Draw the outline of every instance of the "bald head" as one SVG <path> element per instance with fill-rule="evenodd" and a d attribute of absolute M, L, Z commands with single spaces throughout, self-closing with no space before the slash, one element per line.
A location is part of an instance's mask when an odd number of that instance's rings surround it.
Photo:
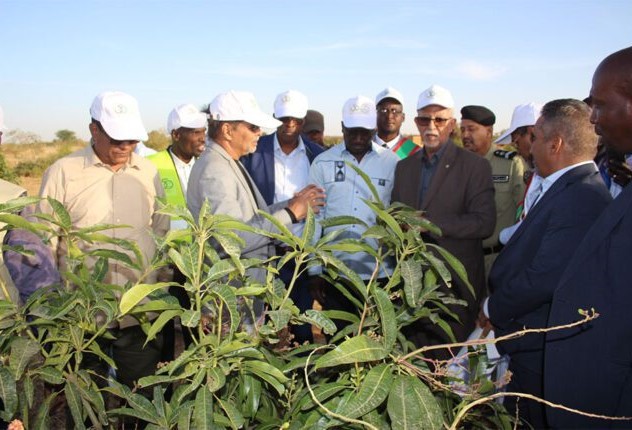
<path fill-rule="evenodd" d="M 614 53 L 605 58 L 599 65 L 594 73 L 590 95 L 592 107 L 591 121 L 594 125 L 596 133 L 602 137 L 604 143 L 613 151 L 619 153 L 632 153 L 632 46 Z"/>

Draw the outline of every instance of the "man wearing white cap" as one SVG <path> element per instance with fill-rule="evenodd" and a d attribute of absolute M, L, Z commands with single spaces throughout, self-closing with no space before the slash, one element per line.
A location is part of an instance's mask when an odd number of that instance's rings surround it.
<path fill-rule="evenodd" d="M 256 151 L 243 157 L 241 161 L 248 172 L 268 205 L 291 199 L 294 194 L 309 184 L 309 168 L 315 157 L 324 151 L 322 147 L 302 137 L 301 133 L 308 106 L 307 97 L 298 91 L 290 90 L 278 94 L 274 103 L 274 117 L 281 122 L 275 133 L 260 137 Z M 302 312 L 312 308 L 313 301 L 306 285 L 307 272 L 297 280 L 291 294 L 293 301 Z M 313 338 L 310 325 L 292 326 L 292 331 L 298 343 L 311 342 Z M 283 266 L 279 277 L 289 286 L 295 267 L 291 263 Z M 303 230 L 303 222 L 292 226 L 293 234 L 300 236 Z M 283 256 L 287 250 L 277 247 L 277 255 Z"/>
<path fill-rule="evenodd" d="M 368 227 L 376 223 L 375 213 L 369 208 L 363 200 L 372 200 L 372 194 L 362 178 L 347 163 L 351 163 L 361 169 L 371 180 L 385 206 L 389 206 L 395 168 L 399 159 L 393 152 L 376 144 L 371 140 L 376 127 L 376 109 L 373 100 L 363 96 L 357 96 L 346 101 L 342 113 L 343 118 L 342 127 L 344 142 L 330 148 L 315 159 L 309 172 L 312 182 L 325 188 L 326 204 L 318 218 L 325 219 L 340 216 L 354 216 L 365 222 Z M 320 278 L 312 284 L 313 293 L 325 309 L 345 310 L 354 314 L 358 311 L 348 299 L 333 286 L 325 285 Z M 370 279 L 374 271 L 376 262 L 374 257 L 364 252 L 355 253 L 335 253 L 335 255 L 363 280 Z M 354 224 L 324 228 L 323 236 L 334 230 L 343 230 L 336 239 L 360 239 L 367 227 L 363 225 Z M 389 260 L 381 261 L 377 278 L 385 278 L 392 269 Z M 317 274 L 320 268 L 313 267 L 310 273 Z M 337 321 L 338 329 L 342 328 L 345 323 Z M 377 243 L 372 243 L 375 248 Z"/>
<path fill-rule="evenodd" d="M 375 100 L 377 112 L 377 130 L 373 140 L 379 145 L 389 149 L 398 155 L 400 159 L 406 158 L 422 148 L 416 144 L 410 139 L 401 135 L 401 127 L 405 119 L 405 114 L 403 110 L 404 101 L 400 92 L 391 87 L 387 87 L 377 95 Z"/>
<path fill-rule="evenodd" d="M 276 231 L 274 224 L 256 212 L 260 209 L 266 211 L 282 223 L 289 226 L 304 219 L 310 205 L 316 213 L 323 202 L 322 190 L 310 184 L 297 192 L 291 199 L 268 205 L 251 177 L 238 159 L 256 150 L 262 128 L 275 129 L 282 123 L 261 111 L 253 95 L 249 92 L 231 91 L 219 95 L 210 104 L 209 145 L 192 169 L 187 194 L 187 205 L 194 217 L 198 217 L 204 201 L 208 201 L 212 213 L 229 215 L 251 226 L 270 231 Z M 264 260 L 275 255 L 274 245 L 269 238 L 255 233 L 245 232 L 236 232 L 244 241 L 246 245 L 241 254 L 242 258 L 256 258 Z M 265 282 L 266 272 L 261 268 L 253 268 L 246 271 L 250 276 L 260 282 Z M 256 300 L 254 309 L 257 317 L 263 314 L 263 303 Z M 244 322 L 247 328 L 254 323 L 245 317 Z"/>
<path fill-rule="evenodd" d="M 440 237 L 427 232 L 426 239 L 443 247 L 456 256 L 464 266 L 476 296 L 453 274 L 453 287 L 441 286 L 443 291 L 467 302 L 466 306 L 451 305 L 450 309 L 459 317 L 459 323 L 448 316 L 443 315 L 453 331 L 457 341 L 464 341 L 474 328 L 478 305 L 485 292 L 485 279 L 482 240 L 493 233 L 496 217 L 491 167 L 487 160 L 454 144 L 450 139 L 456 123 L 453 115 L 454 101 L 449 90 L 434 84 L 419 95 L 415 121 L 424 145 L 422 150 L 400 162 L 397 166 L 392 200 L 401 202 L 424 212 L 424 216 L 439 227 L 443 233 Z M 408 337 L 418 346 L 447 343 L 449 338 L 440 327 L 429 321 L 420 320 L 412 326 Z M 449 351 L 441 350 L 427 355 L 445 360 L 451 356 Z"/>
<path fill-rule="evenodd" d="M 534 170 L 533 159 L 530 151 L 532 143 L 534 139 L 534 126 L 539 116 L 542 108 L 541 104 L 533 102 L 529 102 L 515 107 L 512 115 L 510 127 L 494 142 L 498 144 L 505 144 L 512 143 L 515 147 L 518 153 L 525 162 L 525 175 L 524 182 L 528 183 Z"/>
<path fill-rule="evenodd" d="M 186 195 L 188 181 L 193 165 L 204 149 L 207 120 L 207 116 L 192 104 L 181 104 L 170 112 L 167 121 L 167 130 L 171 137 L 172 143 L 168 148 L 146 157 L 157 167 L 165 193 L 166 202 L 171 205 L 186 208 Z M 165 354 L 162 361 L 169 361 L 173 359 L 174 325 L 170 320 L 163 331 L 165 339 Z M 179 300 L 181 306 L 187 310 L 190 306 L 190 300 L 184 289 L 179 286 L 171 286 L 168 291 Z M 171 230 L 183 229 L 187 227 L 186 223 L 183 219 L 171 218 L 170 225 Z M 186 280 L 178 269 L 174 268 L 173 281 L 182 285 Z M 183 335 L 185 347 L 191 343 L 192 339 L 189 330 L 183 329 Z"/>
<path fill-rule="evenodd" d="M 164 193 L 157 170 L 151 162 L 133 153 L 136 142 L 147 138 L 136 100 L 128 94 L 120 92 L 104 92 L 96 96 L 90 109 L 91 121 L 89 128 L 91 135 L 91 145 L 57 161 L 47 169 L 43 176 L 39 195 L 44 198 L 51 197 L 62 203 L 69 212 L 74 229 L 102 224 L 125 225 L 130 227 L 107 230 L 102 233 L 116 239 L 125 239 L 136 243 L 141 250 L 144 260 L 141 264 L 149 262 L 153 257 L 156 249 L 152 234 L 163 236 L 168 229 L 168 217 L 158 213 L 157 197 L 163 197 Z M 117 366 L 117 379 L 132 388 L 138 378 L 153 374 L 159 360 L 162 343 L 160 336 L 145 345 L 146 337 L 135 318 L 127 316 L 120 321 L 118 329 L 112 331 L 116 339 L 112 342 L 113 358 Z M 103 282 L 122 286 L 139 280 L 140 272 L 111 259 Z M 63 238 L 52 237 L 50 245 L 62 274 L 66 269 L 67 248 Z M 127 252 L 112 244 L 93 244 L 81 243 L 81 247 L 86 251 L 96 249 L 111 248 L 121 252 Z M 52 213 L 52 209 L 45 200 L 39 204 L 39 212 Z M 142 282 L 150 283 L 155 282 L 157 276 L 152 272 Z M 88 258 L 87 265 L 92 266 L 96 261 L 96 257 Z"/>

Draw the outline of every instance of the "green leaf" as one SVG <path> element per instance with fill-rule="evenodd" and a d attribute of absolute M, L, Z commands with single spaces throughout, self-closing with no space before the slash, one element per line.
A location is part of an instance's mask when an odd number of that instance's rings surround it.
<path fill-rule="evenodd" d="M 437 273 L 444 283 L 449 284 L 452 278 L 451 274 L 445 265 L 443 261 L 438 258 L 431 252 L 421 252 L 422 256 L 427 259 L 428 262 L 431 266 Z"/>
<path fill-rule="evenodd" d="M 226 381 L 226 377 L 221 367 L 217 366 L 218 367 L 209 368 L 207 371 L 207 386 L 211 393 L 214 393 L 221 389 L 225 385 Z"/>
<path fill-rule="evenodd" d="M 360 335 L 346 340 L 339 345 L 333 350 L 325 354 L 315 361 L 315 369 L 337 366 L 344 364 L 369 362 L 380 360 L 386 357 L 388 352 L 381 343 L 374 340 L 365 335 Z"/>
<path fill-rule="evenodd" d="M 372 411 L 382 404 L 387 398 L 389 394 L 393 380 L 391 366 L 386 364 L 381 364 L 369 370 L 356 396 L 353 396 L 351 400 L 344 406 L 340 412 L 343 415 L 350 418 L 358 418 Z"/>
<path fill-rule="evenodd" d="M 9 359 L 9 366 L 14 375 L 16 380 L 20 379 L 24 370 L 28 364 L 40 351 L 39 345 L 36 341 L 18 337 L 11 342 L 11 353 Z"/>
<path fill-rule="evenodd" d="M 147 334 L 146 340 L 144 346 L 149 342 L 155 338 L 156 334 L 160 332 L 166 323 L 181 314 L 183 310 L 170 310 L 163 312 L 153 321 L 150 329 Z"/>
<path fill-rule="evenodd" d="M 431 247 L 435 249 L 440 253 L 443 258 L 455 272 L 459 278 L 463 281 L 473 295 L 475 295 L 474 289 L 468 279 L 467 272 L 464 266 L 455 256 L 445 249 L 441 247 L 437 246 L 433 244 L 428 244 L 428 247 Z"/>
<path fill-rule="evenodd" d="M 279 395 L 283 395 L 285 388 L 283 384 L 287 382 L 288 378 L 278 369 L 268 363 L 260 361 L 246 361 L 242 363 L 242 369 L 263 380 L 276 390 Z"/>
<path fill-rule="evenodd" d="M 169 287 L 172 283 L 159 282 L 154 284 L 137 284 L 123 294 L 121 298 L 119 308 L 122 315 L 126 314 L 137 304 L 154 291 Z"/>
<path fill-rule="evenodd" d="M 391 351 L 397 339 L 398 330 L 394 306 L 393 305 L 387 292 L 373 284 L 372 293 L 374 299 L 377 306 L 382 332 L 384 347 L 387 351 Z"/>
<path fill-rule="evenodd" d="M 324 383 L 317 386 L 313 387 L 313 393 L 317 400 L 321 403 L 325 402 L 342 391 L 349 389 L 349 385 L 342 382 L 334 382 L 330 383 Z M 309 392 L 306 392 L 299 402 L 297 408 L 303 411 L 306 411 L 317 406 Z"/>
<path fill-rule="evenodd" d="M 218 402 L 221 408 L 225 413 L 229 421 L 230 425 L 233 430 L 236 430 L 242 427 L 246 421 L 244 417 L 231 401 L 225 400 L 224 401 L 218 398 Z"/>
<path fill-rule="evenodd" d="M 50 366 L 44 366 L 36 369 L 35 373 L 39 375 L 46 383 L 53 385 L 59 385 L 64 383 L 64 378 L 62 372 L 58 369 L 54 367 Z"/>
<path fill-rule="evenodd" d="M 230 260 L 222 260 L 212 265 L 205 278 L 203 284 L 207 284 L 214 281 L 220 280 L 231 273 L 235 271 L 235 267 Z"/>
<path fill-rule="evenodd" d="M 408 375 L 397 375 L 392 385 L 387 404 L 387 409 L 392 425 L 393 430 L 405 429 L 410 430 L 418 429 L 423 430 L 438 430 L 443 428 L 443 418 L 441 409 L 429 388 L 416 377 Z"/>
<path fill-rule="evenodd" d="M 193 405 L 189 404 L 185 406 L 180 405 L 176 412 L 177 416 L 177 423 L 178 421 L 177 428 L 179 430 L 191 430 L 192 421 Z"/>
<path fill-rule="evenodd" d="M 325 334 L 329 335 L 333 335 L 337 329 L 335 323 L 329 318 L 321 311 L 313 309 L 309 309 L 305 311 L 305 317 L 299 317 L 300 320 L 311 324 L 316 326 L 322 330 Z"/>
<path fill-rule="evenodd" d="M 70 230 L 72 227 L 72 221 L 70 216 L 68 212 L 65 208 L 62 203 L 50 197 L 47 197 L 47 201 L 51 207 L 53 211 L 54 216 L 58 221 L 61 227 L 65 230 Z"/>
<path fill-rule="evenodd" d="M 404 233 L 401 228 L 399 224 L 392 215 L 385 210 L 381 208 L 381 201 L 379 205 L 364 199 L 365 204 L 375 212 L 378 218 L 384 222 L 397 237 L 400 241 L 404 240 Z"/>
<path fill-rule="evenodd" d="M 275 330 L 279 331 L 288 325 L 290 319 L 292 315 L 291 311 L 288 309 L 280 309 L 276 310 L 267 312 L 267 316 L 270 318 L 270 322 L 272 323 Z"/>
<path fill-rule="evenodd" d="M 9 414 L 4 417 L 6 420 L 10 419 L 13 414 L 17 409 L 18 405 L 18 399 L 16 383 L 15 379 L 6 367 L 0 365 L 0 397 L 4 404 L 4 410 Z"/>
<path fill-rule="evenodd" d="M 75 429 L 85 429 L 83 411 L 83 407 L 80 395 L 78 390 L 70 380 L 66 382 L 64 392 L 66 398 L 67 404 L 70 410 L 74 423 Z"/>
<path fill-rule="evenodd" d="M 180 317 L 181 319 L 181 323 L 184 327 L 188 327 L 192 328 L 197 327 L 200 321 L 201 315 L 200 311 L 196 310 L 190 310 L 188 309 L 183 311 Z"/>
<path fill-rule="evenodd" d="M 203 387 L 197 391 L 194 408 L 193 419 L 194 427 L 198 429 L 209 429 L 214 428 L 213 411 L 213 397 L 210 391 L 205 387 Z"/>
<path fill-rule="evenodd" d="M 51 392 L 46 398 L 43 403 L 39 405 L 39 409 L 34 423 L 33 430 L 48 430 L 51 428 L 49 420 L 49 417 L 51 409 L 51 405 L 59 393 L 57 392 Z"/>
<path fill-rule="evenodd" d="M 423 272 L 421 262 L 410 259 L 407 259 L 400 262 L 401 271 L 401 275 L 404 280 L 404 296 L 407 303 L 410 307 L 415 308 L 418 304 L 420 295 L 422 290 Z"/>

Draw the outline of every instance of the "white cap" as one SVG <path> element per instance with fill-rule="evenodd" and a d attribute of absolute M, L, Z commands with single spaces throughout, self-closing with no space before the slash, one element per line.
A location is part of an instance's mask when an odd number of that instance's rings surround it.
<path fill-rule="evenodd" d="M 390 98 L 396 100 L 399 104 L 404 105 L 404 100 L 402 94 L 397 90 L 391 87 L 388 87 L 382 91 L 376 96 L 375 100 L 375 104 L 378 105 L 383 99 Z"/>
<path fill-rule="evenodd" d="M 134 140 L 139 141 L 149 139 L 141 119 L 136 99 L 125 93 L 117 91 L 112 92 L 107 91 L 99 94 L 95 98 L 90 109 L 90 114 L 93 119 L 99 121 L 109 137 L 116 140 Z"/>
<path fill-rule="evenodd" d="M 275 100 L 274 105 L 274 118 L 292 117 L 301 119 L 305 117 L 308 109 L 308 101 L 306 95 L 294 90 L 288 90 L 278 95 Z"/>
<path fill-rule="evenodd" d="M 2 107 L 0 105 L 0 132 L 2 132 L 6 130 L 7 128 L 6 124 L 4 122 L 4 116 Z"/>
<path fill-rule="evenodd" d="M 346 128 L 363 128 L 372 130 L 376 128 L 376 122 L 377 118 L 376 113 L 376 107 L 374 103 L 370 98 L 363 96 L 357 96 L 346 101 L 343 107 L 342 118 L 343 116 L 343 123 Z"/>
<path fill-rule="evenodd" d="M 454 100 L 451 93 L 446 89 L 438 85 L 433 85 L 422 92 L 419 96 L 417 104 L 417 111 L 431 105 L 437 105 L 449 109 L 454 109 Z"/>
<path fill-rule="evenodd" d="M 543 105 L 535 102 L 529 102 L 529 103 L 518 105 L 513 112 L 509 129 L 502 134 L 494 143 L 499 143 L 506 144 L 511 142 L 510 137 L 513 132 L 520 127 L 529 126 L 534 126 L 540 115 Z"/>
<path fill-rule="evenodd" d="M 169 133 L 182 127 L 194 129 L 206 127 L 207 121 L 206 114 L 202 113 L 197 107 L 192 104 L 183 104 L 178 106 L 169 113 L 167 124 L 167 131 Z"/>
<path fill-rule="evenodd" d="M 279 127 L 282 123 L 271 116 L 266 114 L 260 109 L 256 100 L 252 93 L 243 91 L 231 91 L 220 94 L 211 101 L 209 108 L 211 116 L 214 120 L 221 121 L 244 121 L 263 128 L 272 129 Z"/>

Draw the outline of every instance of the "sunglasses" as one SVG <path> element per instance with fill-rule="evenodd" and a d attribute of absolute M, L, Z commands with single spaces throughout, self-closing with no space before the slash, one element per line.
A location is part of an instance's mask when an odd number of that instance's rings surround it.
<path fill-rule="evenodd" d="M 431 122 L 435 122 L 433 123 L 438 127 L 442 127 L 446 125 L 448 121 L 450 121 L 452 118 L 431 117 L 419 116 L 415 118 L 415 120 L 416 124 L 420 126 L 429 126 Z"/>

